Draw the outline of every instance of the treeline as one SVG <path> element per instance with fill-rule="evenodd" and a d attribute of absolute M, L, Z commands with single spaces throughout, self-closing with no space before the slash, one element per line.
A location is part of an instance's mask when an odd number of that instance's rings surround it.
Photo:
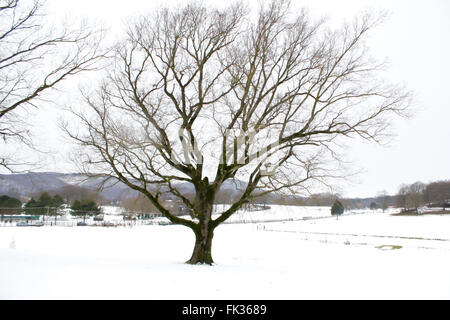
<path fill-rule="evenodd" d="M 373 203 L 376 203 L 377 208 L 386 208 L 395 205 L 395 197 L 389 195 L 385 192 L 381 192 L 379 196 L 367 198 L 343 198 L 340 194 L 332 193 L 323 193 L 313 194 L 308 197 L 297 196 L 293 195 L 271 194 L 266 194 L 263 196 L 255 196 L 252 202 L 253 204 L 266 205 L 278 205 L 301 206 L 322 206 L 331 207 L 336 199 L 340 199 L 345 208 L 350 209 L 356 209 L 373 207 Z M 221 191 L 216 199 L 216 203 L 221 204 L 230 204 L 238 199 L 240 195 L 229 191 L 225 192 Z"/>
<path fill-rule="evenodd" d="M 324 193 L 314 194 L 308 197 L 288 195 L 284 196 L 280 194 L 266 194 L 263 196 L 257 196 L 253 199 L 253 203 L 257 204 L 280 205 L 307 206 L 327 206 L 331 207 L 336 199 L 340 199 L 345 208 L 350 209 L 370 208 L 371 209 L 386 209 L 389 207 L 397 207 L 405 210 L 416 209 L 423 206 L 449 208 L 450 206 L 450 180 L 442 180 L 426 184 L 421 182 L 417 182 L 410 184 L 402 184 L 396 195 L 390 195 L 385 191 L 381 191 L 376 197 L 362 198 L 344 198 L 338 194 L 332 193 Z M 231 204 L 239 198 L 240 194 L 232 191 L 221 191 L 216 199 L 216 203 L 220 203 Z"/>
<path fill-rule="evenodd" d="M 36 215 L 53 215 L 57 214 L 57 210 L 65 203 L 62 197 L 58 194 L 51 196 L 48 192 L 44 192 L 35 200 L 33 196 L 24 206 L 26 213 Z"/>
<path fill-rule="evenodd" d="M 61 193 L 49 192 L 44 192 L 40 194 L 33 194 L 30 199 L 23 202 L 16 198 L 5 195 L 0 196 L 0 214 L 3 215 L 19 214 L 24 213 L 30 215 L 60 215 L 63 208 L 70 208 L 70 213 L 77 216 L 96 215 L 102 212 L 98 204 L 98 195 L 85 188 L 69 186 L 61 189 Z"/>
<path fill-rule="evenodd" d="M 406 210 L 414 210 L 423 206 L 446 208 L 450 207 L 450 179 L 428 183 L 417 182 L 410 184 L 402 184 L 396 195 L 388 195 L 386 191 L 382 191 L 376 197 L 364 198 L 343 198 L 339 194 L 329 193 L 314 194 L 308 197 L 304 197 L 292 195 L 284 195 L 275 193 L 256 196 L 251 203 L 259 205 L 281 205 L 304 206 L 326 206 L 331 207 L 337 197 L 347 209 L 369 208 L 374 209 L 385 209 L 389 207 L 397 207 Z M 55 214 L 55 209 L 64 204 L 71 207 L 72 211 L 81 215 L 85 212 L 96 212 L 99 205 L 106 204 L 99 193 L 79 186 L 66 186 L 58 190 L 32 194 L 30 199 L 25 199 L 24 203 L 27 213 L 44 214 Z M 159 212 L 143 194 L 133 198 L 121 201 L 121 206 L 129 211 L 144 212 Z M 0 214 L 16 214 L 22 212 L 22 200 L 4 195 L 0 197 Z M 240 198 L 241 194 L 235 190 L 221 190 L 216 197 L 216 204 L 232 204 Z M 179 214 L 184 214 L 186 210 L 181 202 L 168 199 L 163 201 L 167 208 Z M 194 195 L 184 194 L 189 200 Z"/>
<path fill-rule="evenodd" d="M 443 181 L 438 181 L 427 184 L 420 182 L 416 182 L 412 184 L 405 184 L 401 185 L 396 196 L 396 206 L 402 208 L 406 211 L 412 209 L 416 210 L 420 207 L 426 205 L 429 207 L 439 207 L 445 209 L 450 207 L 450 180 L 441 180 Z"/>
<path fill-rule="evenodd" d="M 2 195 L 1 197 L 0 195 L 0 214 L 19 214 L 21 211 L 22 202 L 19 200 L 15 198 L 6 195 Z"/>

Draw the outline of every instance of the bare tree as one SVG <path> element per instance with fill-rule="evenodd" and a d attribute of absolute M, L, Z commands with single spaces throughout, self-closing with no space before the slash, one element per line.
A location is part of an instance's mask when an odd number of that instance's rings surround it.
<path fill-rule="evenodd" d="M 196 235 L 195 247 L 188 263 L 213 263 L 211 248 L 214 230 L 255 195 L 288 190 L 298 193 L 307 191 L 317 182 L 327 183 L 329 177 L 339 176 L 339 144 L 344 138 L 358 137 L 371 141 L 380 141 L 386 133 L 390 118 L 405 111 L 409 96 L 400 88 L 377 81 L 377 72 L 381 66 L 369 59 L 364 42 L 366 35 L 381 19 L 368 14 L 337 30 L 331 30 L 321 21 L 313 23 L 305 10 L 291 14 L 287 1 L 274 1 L 267 5 L 261 5 L 256 18 L 251 18 L 242 4 L 234 4 L 223 10 L 206 8 L 196 4 L 175 10 L 163 9 L 150 17 L 144 17 L 129 27 L 126 39 L 117 46 L 116 62 L 96 92 L 83 92 L 87 108 L 73 111 L 84 126 L 73 128 L 66 123 L 63 129 L 84 148 L 79 158 L 85 172 L 95 172 L 117 179 L 146 196 L 164 216 L 174 223 L 190 227 Z M 220 187 L 227 180 L 235 181 L 242 193 L 240 197 L 216 216 L 212 216 L 213 203 Z M 190 217 L 177 217 L 160 202 L 168 194 L 177 198 L 189 209 Z M 196 191 L 193 199 L 186 198 L 178 185 L 190 183 Z"/>
<path fill-rule="evenodd" d="M 433 182 L 427 185 L 424 191 L 424 201 L 430 204 L 439 205 L 443 206 L 443 211 L 450 200 L 450 181 L 446 180 Z"/>
<path fill-rule="evenodd" d="M 386 190 L 383 190 L 378 193 L 378 199 L 381 203 L 381 207 L 384 213 L 388 206 L 388 194 Z"/>
<path fill-rule="evenodd" d="M 131 211 L 142 213 L 152 213 L 159 212 L 155 207 L 153 204 L 147 197 L 140 193 L 137 197 L 133 198 L 129 198 L 125 200 L 122 201 L 121 206 L 125 209 Z"/>
<path fill-rule="evenodd" d="M 418 208 L 424 204 L 424 198 L 423 196 L 426 186 L 424 183 L 420 182 L 415 182 L 409 186 L 409 191 L 406 198 L 406 203 L 409 208 L 414 208 L 417 213 Z"/>
<path fill-rule="evenodd" d="M 416 213 L 419 207 L 424 204 L 424 192 L 426 188 L 425 184 L 421 182 L 416 182 L 409 185 L 403 184 L 401 185 L 397 194 L 397 205 L 407 211 L 407 209 L 415 209 Z"/>
<path fill-rule="evenodd" d="M 29 133 L 29 125 L 23 112 L 28 107 L 38 107 L 44 93 L 55 87 L 66 78 L 84 71 L 93 69 L 96 62 L 102 55 L 99 49 L 99 33 L 86 25 L 82 25 L 79 29 L 62 28 L 61 32 L 55 32 L 48 26 L 43 25 L 44 18 L 41 13 L 42 6 L 40 1 L 0 0 L 0 135 L 1 143 L 17 141 L 32 145 Z M 13 166 L 19 163 L 12 155 L 0 154 L 0 166 L 12 170 Z"/>
<path fill-rule="evenodd" d="M 399 188 L 399 189 L 396 196 L 396 205 L 406 211 L 407 209 L 407 196 L 409 193 L 409 186 L 405 184 L 402 184 Z"/>

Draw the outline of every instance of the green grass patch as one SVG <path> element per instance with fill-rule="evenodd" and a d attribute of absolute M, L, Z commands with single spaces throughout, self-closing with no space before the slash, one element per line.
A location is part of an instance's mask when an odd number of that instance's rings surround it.
<path fill-rule="evenodd" d="M 398 245 L 380 245 L 382 246 L 378 246 L 375 248 L 382 250 L 397 250 L 402 248 L 402 246 Z"/>

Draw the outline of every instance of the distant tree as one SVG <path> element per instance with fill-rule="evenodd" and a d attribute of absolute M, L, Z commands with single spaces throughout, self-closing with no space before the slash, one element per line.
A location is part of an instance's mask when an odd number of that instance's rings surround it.
<path fill-rule="evenodd" d="M 48 193 L 44 192 L 39 197 L 37 201 L 33 198 L 31 198 L 25 205 L 26 212 L 27 214 L 40 215 L 44 215 L 48 213 L 49 213 L 50 207 L 51 197 Z"/>
<path fill-rule="evenodd" d="M 58 189 L 57 192 L 67 203 L 71 203 L 78 199 L 88 199 L 93 201 L 97 203 L 98 202 L 102 200 L 102 199 L 98 191 L 94 191 L 90 189 L 83 187 L 75 185 L 69 185 Z"/>
<path fill-rule="evenodd" d="M 426 187 L 425 183 L 419 182 L 415 182 L 409 186 L 409 192 L 407 193 L 406 200 L 407 205 L 409 208 L 413 208 L 417 211 L 418 208 L 424 204 L 424 191 Z"/>
<path fill-rule="evenodd" d="M 381 207 L 384 213 L 388 206 L 388 194 L 386 190 L 382 190 L 381 192 L 380 190 L 378 197 L 381 203 Z"/>
<path fill-rule="evenodd" d="M 88 199 L 84 200 L 76 200 L 72 203 L 71 208 L 71 215 L 76 216 L 81 216 L 83 217 L 83 221 L 85 221 L 87 215 L 88 216 L 95 216 L 101 213 L 101 209 L 97 206 L 96 202 Z"/>
<path fill-rule="evenodd" d="M 15 198 L 7 196 L 8 195 L 4 195 L 0 196 L 0 213 L 1 215 L 8 214 L 16 214 L 20 212 L 22 204 L 21 201 Z M 11 210 L 13 209 L 18 209 L 16 210 Z"/>
<path fill-rule="evenodd" d="M 21 201 L 15 198 L 7 196 L 8 195 L 3 195 L 1 196 L 0 197 L 0 208 L 20 208 L 22 204 Z"/>
<path fill-rule="evenodd" d="M 71 211 L 72 210 L 78 211 L 81 210 L 81 201 L 77 200 L 76 200 L 72 203 L 71 207 Z"/>
<path fill-rule="evenodd" d="M 71 207 L 72 210 L 80 210 L 92 212 L 100 212 L 101 210 L 94 201 L 90 200 L 85 200 L 79 201 L 81 200 L 75 200 Z"/>
<path fill-rule="evenodd" d="M 57 215 L 57 210 L 64 202 L 61 196 L 57 195 L 52 196 L 47 192 L 45 192 L 40 195 L 38 199 L 31 198 L 25 205 L 26 210 L 28 214 L 42 215 L 40 214 L 47 215 Z"/>
<path fill-rule="evenodd" d="M 25 204 L 25 208 L 32 208 L 36 207 L 37 202 L 33 197 Z"/>
<path fill-rule="evenodd" d="M 337 199 L 336 199 L 333 204 L 331 210 L 331 214 L 336 216 L 338 220 L 338 218 L 339 216 L 343 214 L 345 209 L 344 208 L 343 204 Z"/>
<path fill-rule="evenodd" d="M 63 204 L 64 204 L 64 200 L 63 199 L 60 195 L 56 194 L 57 195 L 54 195 L 51 201 L 52 207 L 58 208 L 59 207 Z"/>
<path fill-rule="evenodd" d="M 233 190 L 229 189 L 225 189 L 223 190 L 219 190 L 215 198 L 215 203 L 218 204 L 231 204 L 240 196 L 239 193 L 234 194 Z"/>
<path fill-rule="evenodd" d="M 71 215 L 74 216 L 82 216 L 84 221 L 86 221 L 85 220 L 87 213 L 81 210 L 82 206 L 81 205 L 81 201 L 77 200 L 75 200 L 72 204 L 70 208 L 71 208 Z"/>
<path fill-rule="evenodd" d="M 409 193 L 409 186 L 405 184 L 402 184 L 399 188 L 398 192 L 396 196 L 396 203 L 397 207 L 402 208 L 405 210 L 407 209 L 407 196 Z"/>
<path fill-rule="evenodd" d="M 154 205 L 148 198 L 141 194 L 140 193 L 137 197 L 124 200 L 122 202 L 121 206 L 125 209 L 131 211 L 139 212 L 144 213 L 152 213 L 159 212 Z"/>
<path fill-rule="evenodd" d="M 49 193 L 45 192 L 43 193 L 42 193 L 38 199 L 38 206 L 41 207 L 51 207 L 52 205 L 52 198 Z"/>
<path fill-rule="evenodd" d="M 334 201 L 334 199 L 338 198 L 340 196 L 338 194 L 328 193 L 321 193 L 319 194 L 314 194 L 311 196 L 314 202 L 313 201 L 313 205 L 318 206 L 329 206 L 333 205 Z"/>
<path fill-rule="evenodd" d="M 375 210 L 378 209 L 378 206 L 376 202 L 371 202 L 370 204 L 370 208 L 371 210 Z"/>
<path fill-rule="evenodd" d="M 440 205 L 445 209 L 446 203 L 450 202 L 450 180 L 445 181 L 439 181 L 433 182 L 429 184 L 425 187 L 424 194 L 424 201 L 429 204 Z"/>
<path fill-rule="evenodd" d="M 396 196 L 396 202 L 397 206 L 403 208 L 404 212 L 409 209 L 414 209 L 417 211 L 418 208 L 424 204 L 424 192 L 426 188 L 425 184 L 421 182 L 416 182 L 410 185 L 402 184 L 400 187 L 398 192 Z"/>

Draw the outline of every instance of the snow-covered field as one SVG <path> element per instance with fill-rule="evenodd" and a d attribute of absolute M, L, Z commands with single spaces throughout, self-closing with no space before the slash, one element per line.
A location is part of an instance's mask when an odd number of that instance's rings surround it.
<path fill-rule="evenodd" d="M 0 299 L 31 298 L 49 299 L 54 298 L 94 299 L 98 298 L 149 299 L 377 299 L 450 299 L 450 216 L 395 217 L 378 212 L 330 219 L 251 224 L 229 224 L 220 226 L 216 231 L 213 246 L 214 266 L 193 266 L 182 263 L 189 258 L 193 247 L 194 237 L 191 231 L 181 226 L 148 226 L 108 228 L 82 227 L 0 228 Z"/>
<path fill-rule="evenodd" d="M 239 210 L 226 221 L 231 223 L 236 222 L 270 221 L 277 220 L 297 220 L 306 218 L 329 217 L 330 215 L 330 208 L 328 207 L 308 206 L 308 207 L 280 205 L 271 205 L 269 210 L 253 211 Z M 215 211 L 219 213 L 223 211 L 221 205 L 217 205 Z"/>

